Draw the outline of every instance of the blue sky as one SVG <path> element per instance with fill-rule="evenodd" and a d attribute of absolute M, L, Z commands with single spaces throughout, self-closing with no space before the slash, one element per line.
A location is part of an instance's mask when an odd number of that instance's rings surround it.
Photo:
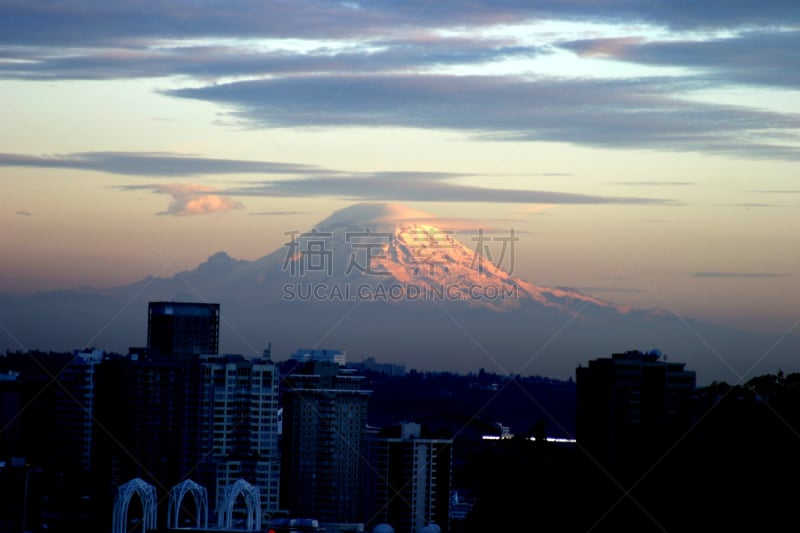
<path fill-rule="evenodd" d="M 121 0 L 104 4 L 76 1 L 6 1 L 0 8 L 0 113 L 0 248 L 0 292 L 26 292 L 87 285 L 108 286 L 191 268 L 218 250 L 251 260 L 282 246 L 285 231 L 308 228 L 335 210 L 363 200 L 402 202 L 450 221 L 467 219 L 496 228 L 515 228 L 521 237 L 515 273 L 537 284 L 571 286 L 624 305 L 664 308 L 672 312 L 782 333 L 800 320 L 800 233 L 798 167 L 800 156 L 800 5 L 795 1 L 602 1 L 487 2 L 157 1 Z"/>

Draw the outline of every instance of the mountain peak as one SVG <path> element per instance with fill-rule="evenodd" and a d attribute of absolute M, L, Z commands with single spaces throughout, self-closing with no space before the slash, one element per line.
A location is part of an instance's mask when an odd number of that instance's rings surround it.
<path fill-rule="evenodd" d="M 211 263 L 228 262 L 234 260 L 231 256 L 224 251 L 219 251 L 209 256 L 206 262 Z"/>
<path fill-rule="evenodd" d="M 476 246 L 466 246 L 456 238 L 455 231 L 436 228 L 439 217 L 395 203 L 366 202 L 352 205 L 333 213 L 316 225 L 312 231 L 296 235 L 288 249 L 282 250 L 269 258 L 273 275 L 265 277 L 273 283 L 306 284 L 325 289 L 351 287 L 349 294 L 360 287 L 366 300 L 392 289 L 396 297 L 385 300 L 394 302 L 405 301 L 420 293 L 434 294 L 434 298 L 498 310 L 517 308 L 525 301 L 534 301 L 542 306 L 556 308 L 575 314 L 588 305 L 592 307 L 614 308 L 612 304 L 573 291 L 546 288 L 521 280 L 513 275 L 514 236 L 481 235 Z"/>
<path fill-rule="evenodd" d="M 197 271 L 205 273 L 219 273 L 228 271 L 241 261 L 234 259 L 230 255 L 223 251 L 219 251 L 210 256 L 202 263 L 197 267 Z"/>

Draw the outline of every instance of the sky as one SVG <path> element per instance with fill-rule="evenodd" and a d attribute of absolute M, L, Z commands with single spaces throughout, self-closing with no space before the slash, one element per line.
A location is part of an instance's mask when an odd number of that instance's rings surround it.
<path fill-rule="evenodd" d="M 222 249 L 237 259 L 255 259 L 283 246 L 287 232 L 309 229 L 332 212 L 361 201 L 392 201 L 442 217 L 443 223 L 517 234 L 514 274 L 539 285 L 571 287 L 621 305 L 648 308 L 781 335 L 800 331 L 800 8 L 797 0 L 679 0 L 421 1 L 182 1 L 116 0 L 112 2 L 7 0 L 0 7 L 0 184 L 0 292 L 21 294 L 82 286 L 107 287 L 190 269 Z"/>

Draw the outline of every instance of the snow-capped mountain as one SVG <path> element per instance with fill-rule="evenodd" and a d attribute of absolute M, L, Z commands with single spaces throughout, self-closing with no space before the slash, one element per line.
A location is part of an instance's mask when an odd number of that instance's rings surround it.
<path fill-rule="evenodd" d="M 433 216 L 395 204 L 377 203 L 362 203 L 340 210 L 307 231 L 290 235 L 285 247 L 240 269 L 254 275 L 257 283 L 273 296 L 279 284 L 282 299 L 361 301 L 380 301 L 393 303 L 433 301 L 443 305 L 454 303 L 479 308 L 509 310 L 531 302 L 574 314 L 578 308 L 589 305 L 624 312 L 610 303 L 570 290 L 541 287 L 513 276 L 502 267 L 513 262 L 514 234 L 472 237 L 478 243 L 470 248 L 458 240 L 454 231 L 432 224 Z M 496 244 L 494 257 L 489 245 Z"/>
<path fill-rule="evenodd" d="M 256 356 L 271 341 L 275 358 L 281 360 L 300 347 L 324 347 L 346 349 L 349 359 L 358 361 L 368 356 L 425 370 L 475 371 L 480 368 L 503 373 L 538 374 L 559 378 L 571 376 L 579 364 L 620 351 L 657 348 L 698 373 L 698 381 L 725 380 L 729 382 L 766 372 L 799 370 L 800 341 L 794 336 L 780 338 L 717 326 L 654 310 L 632 310 L 568 289 L 542 287 L 512 275 L 514 233 L 470 233 L 468 244 L 436 217 L 395 204 L 363 203 L 337 211 L 313 227 L 288 234 L 284 246 L 254 261 L 236 260 L 224 252 L 214 254 L 196 268 L 165 278 L 148 277 L 130 285 L 99 290 L 89 289 L 40 293 L 29 296 L 0 296 L 0 348 L 59 350 L 96 346 L 120 352 L 146 343 L 147 302 L 158 300 L 220 302 L 222 351 Z"/>

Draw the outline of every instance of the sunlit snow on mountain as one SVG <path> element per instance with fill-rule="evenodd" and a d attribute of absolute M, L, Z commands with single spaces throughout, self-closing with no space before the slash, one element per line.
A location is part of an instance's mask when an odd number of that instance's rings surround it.
<path fill-rule="evenodd" d="M 470 248 L 455 238 L 453 230 L 436 226 L 432 215 L 406 208 L 397 204 L 363 203 L 338 211 L 307 232 L 294 234 L 283 254 L 271 255 L 263 261 L 274 276 L 263 278 L 264 283 L 283 282 L 284 299 L 336 299 L 350 301 L 368 300 L 394 302 L 432 301 L 441 304 L 457 302 L 474 307 L 484 307 L 500 311 L 513 309 L 529 301 L 575 314 L 578 307 L 585 305 L 601 306 L 621 313 L 625 310 L 575 291 L 540 287 L 510 275 L 502 266 L 514 262 L 514 247 L 518 239 L 512 232 L 503 236 L 480 235 L 474 238 L 478 243 Z M 491 240 L 500 243 L 493 258 L 487 242 Z M 295 278 L 295 283 L 286 283 L 286 277 Z M 279 261 L 283 275 L 275 270 Z"/>

